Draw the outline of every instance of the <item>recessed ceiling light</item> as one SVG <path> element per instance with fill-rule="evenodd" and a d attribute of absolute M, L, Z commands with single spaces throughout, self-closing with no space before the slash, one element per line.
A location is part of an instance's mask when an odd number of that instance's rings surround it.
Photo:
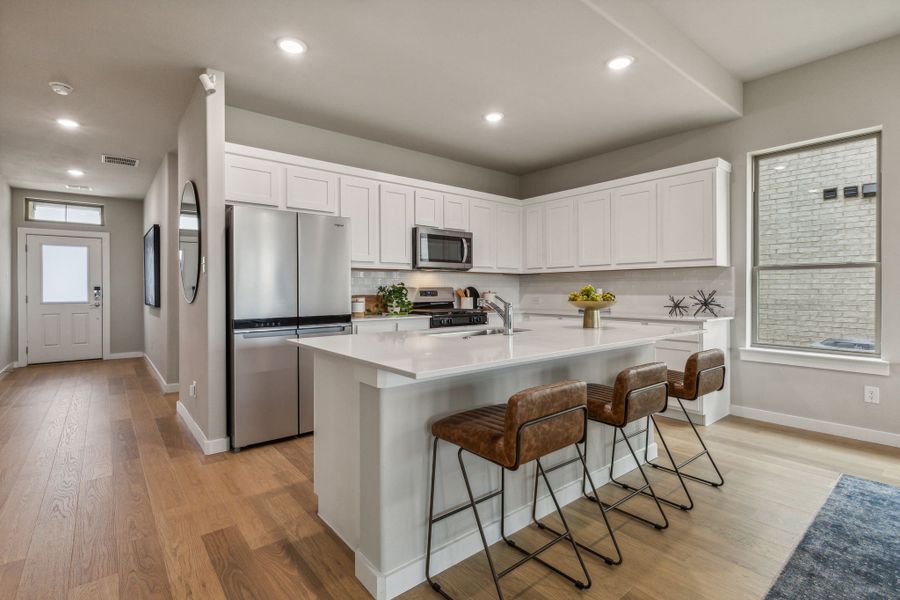
<path fill-rule="evenodd" d="M 633 64 L 635 59 L 632 56 L 624 55 L 610 59 L 607 63 L 608 68 L 615 70 L 621 70 L 627 68 Z"/>
<path fill-rule="evenodd" d="M 84 175 L 84 171 L 75 168 L 67 169 L 67 173 L 71 176 L 76 177 L 80 177 Z"/>
<path fill-rule="evenodd" d="M 307 45 L 299 39 L 285 37 L 277 40 L 277 46 L 284 52 L 297 55 L 305 53 L 307 50 Z"/>
<path fill-rule="evenodd" d="M 816 193 L 820 190 L 816 189 L 809 189 L 808 192 L 811 193 Z"/>
<path fill-rule="evenodd" d="M 70 85 L 62 82 L 53 81 L 48 84 L 53 92 L 63 96 L 67 96 L 71 94 L 75 89 Z"/>
<path fill-rule="evenodd" d="M 782 164 L 778 164 L 773 167 L 774 170 L 779 171 L 785 170 L 787 167 L 786 165 Z"/>
<path fill-rule="evenodd" d="M 80 125 L 79 123 L 71 119 L 65 118 L 59 118 L 55 121 L 61 126 L 68 129 L 77 129 Z"/>
<path fill-rule="evenodd" d="M 504 118 L 504 114 L 499 112 L 491 112 L 484 115 L 485 120 L 490 123 L 497 123 Z"/>

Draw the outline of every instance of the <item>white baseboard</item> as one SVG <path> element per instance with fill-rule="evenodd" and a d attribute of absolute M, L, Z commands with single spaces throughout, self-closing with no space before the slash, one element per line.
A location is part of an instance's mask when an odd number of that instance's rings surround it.
<path fill-rule="evenodd" d="M 788 426 L 810 431 L 829 434 L 837 436 L 896 447 L 900 447 L 900 434 L 870 429 L 837 423 L 764 410 L 732 404 L 730 411 L 732 415 L 765 422 Z"/>
<path fill-rule="evenodd" d="M 163 393 L 174 393 L 179 391 L 179 382 L 171 383 L 167 383 L 157 367 L 146 353 L 142 355 L 150 368 L 151 372 L 155 377 Z"/>
<path fill-rule="evenodd" d="M 425 557 L 418 558 L 388 573 L 381 573 L 357 547 L 355 551 L 355 576 L 377 600 L 389 600 L 425 581 Z M 477 529 L 456 538 L 434 546 L 431 564 L 433 576 L 475 554 L 484 550 Z M 531 505 L 527 504 L 505 515 L 505 528 L 507 535 L 531 525 Z M 561 507 L 567 505 L 582 497 L 581 480 L 579 479 L 553 491 Z M 483 522 L 486 538 L 490 546 L 500 540 L 499 517 L 494 520 Z M 545 494 L 538 498 L 536 514 L 541 518 L 555 511 L 551 498 L 542 484 Z M 637 465 L 629 455 L 616 460 L 613 473 L 617 477 L 635 469 Z M 590 472 L 594 483 L 599 487 L 609 482 L 609 464 Z M 651 461 L 657 456 L 657 444 L 653 441 L 648 448 L 648 455 Z M 640 455 L 642 449 L 636 449 Z"/>
<path fill-rule="evenodd" d="M 188 427 L 204 454 L 207 455 L 224 452 L 230 448 L 230 441 L 228 437 L 225 437 L 211 440 L 207 439 L 204 433 L 181 401 L 177 401 L 176 405 L 177 413 L 182 419 Z"/>
<path fill-rule="evenodd" d="M 17 367 L 17 363 L 14 361 L 15 362 L 11 362 L 5 366 L 1 369 L 0 370 L 0 375 L 2 375 L 8 372 Z"/>
<path fill-rule="evenodd" d="M 144 356 L 144 353 L 141 351 L 136 351 L 134 352 L 127 352 L 111 353 L 105 358 L 108 360 L 113 360 L 135 358 L 140 358 Z"/>

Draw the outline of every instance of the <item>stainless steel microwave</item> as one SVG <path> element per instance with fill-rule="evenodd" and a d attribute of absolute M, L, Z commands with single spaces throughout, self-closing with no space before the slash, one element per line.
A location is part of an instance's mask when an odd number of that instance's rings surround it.
<path fill-rule="evenodd" d="M 472 236 L 471 232 L 455 231 L 426 227 L 414 227 L 413 232 L 413 268 L 420 269 L 469 270 L 473 267 L 472 258 Z"/>

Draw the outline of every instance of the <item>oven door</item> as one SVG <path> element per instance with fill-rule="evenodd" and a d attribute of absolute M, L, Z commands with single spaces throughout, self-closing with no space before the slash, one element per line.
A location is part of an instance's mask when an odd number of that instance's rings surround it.
<path fill-rule="evenodd" d="M 470 270 L 472 266 L 472 234 L 468 232 L 453 231 L 424 227 L 417 227 L 413 229 L 414 269 L 437 269 Z"/>

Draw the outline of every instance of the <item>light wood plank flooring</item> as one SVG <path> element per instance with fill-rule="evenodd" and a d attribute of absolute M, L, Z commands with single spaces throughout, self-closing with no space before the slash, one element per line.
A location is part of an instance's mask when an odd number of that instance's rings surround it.
<path fill-rule="evenodd" d="M 27 367 L 0 377 L 0 599 L 280 598 L 369 599 L 353 576 L 353 553 L 317 519 L 312 483 L 312 439 L 307 437 L 244 451 L 204 457 L 175 413 L 175 395 L 162 395 L 141 359 Z M 536 565 L 527 565 L 502 582 L 508 598 L 671 599 L 761 598 L 842 472 L 900 485 L 900 450 L 730 418 L 704 432 L 729 482 L 722 490 L 692 485 L 697 508 L 689 514 L 670 509 L 671 528 L 661 533 L 613 514 L 612 518 L 625 554 L 625 564 L 612 568 L 587 557 L 595 585 L 581 593 Z M 483 557 L 478 554 L 439 577 L 459 598 L 494 598 Z M 585 542 L 607 543 L 587 501 L 569 507 L 570 522 Z M 685 424 L 667 420 L 663 422 L 675 451 L 684 454 L 691 450 Z M 560 545 L 546 555 L 562 566 L 573 567 L 571 552 Z M 662 494 L 677 494 L 675 479 L 663 474 L 654 477 Z M 404 595 L 404 600 L 437 598 L 431 590 L 422 585 Z M 532 545 L 543 539 L 537 531 L 523 531 L 515 539 Z M 513 558 L 506 548 L 495 545 L 501 564 Z M 649 506 L 639 499 L 633 508 L 644 511 Z"/>

